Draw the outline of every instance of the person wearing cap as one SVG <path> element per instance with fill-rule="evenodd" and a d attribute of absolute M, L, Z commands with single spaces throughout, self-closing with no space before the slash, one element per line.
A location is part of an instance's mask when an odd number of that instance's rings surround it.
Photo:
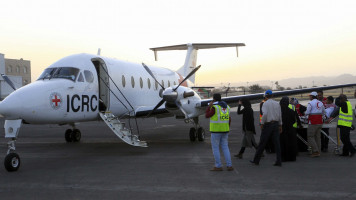
<path fill-rule="evenodd" d="M 206 118 L 210 118 L 210 123 L 211 141 L 212 149 L 215 161 L 215 166 L 210 171 L 223 171 L 223 170 L 220 158 L 220 146 L 222 150 L 225 158 L 225 159 L 228 172 L 234 170 L 232 166 L 231 157 L 228 145 L 228 135 L 230 128 L 231 119 L 230 114 L 230 108 L 227 103 L 221 100 L 221 95 L 217 93 L 213 95 L 213 100 L 210 102 L 205 114 Z"/>
<path fill-rule="evenodd" d="M 327 122 L 329 122 L 333 119 L 339 114 L 338 124 L 338 128 L 340 128 L 340 134 L 341 140 L 343 143 L 343 153 L 339 155 L 342 156 L 348 156 L 353 157 L 356 152 L 356 150 L 350 140 L 350 131 L 352 126 L 353 118 L 353 114 L 352 107 L 351 103 L 347 100 L 347 96 L 343 94 L 342 93 L 339 97 L 340 101 L 339 104 L 340 108 L 338 111 L 340 112 L 332 112 L 331 116 Z"/>
<path fill-rule="evenodd" d="M 318 92 L 311 92 L 309 96 L 311 101 L 308 104 L 307 109 L 305 113 L 306 116 L 308 116 L 308 128 L 307 132 L 308 142 L 310 144 L 312 148 L 312 152 L 311 157 L 318 157 L 320 156 L 321 148 L 321 135 L 320 137 L 323 120 L 323 115 L 325 115 L 325 109 L 323 103 L 317 99 L 318 94 L 316 93 Z"/>
<path fill-rule="evenodd" d="M 276 155 L 276 161 L 273 166 L 282 166 L 281 156 L 280 141 L 280 134 L 282 131 L 282 125 L 281 108 L 278 102 L 272 99 L 273 95 L 271 90 L 267 90 L 265 93 L 266 101 L 262 106 L 262 110 L 263 114 L 261 122 L 261 136 L 259 144 L 253 160 L 249 161 L 258 166 L 264 149 L 270 137 L 272 137 L 275 149 Z"/>

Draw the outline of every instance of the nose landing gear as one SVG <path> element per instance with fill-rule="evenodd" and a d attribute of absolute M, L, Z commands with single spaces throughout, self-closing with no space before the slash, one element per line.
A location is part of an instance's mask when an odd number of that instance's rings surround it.
<path fill-rule="evenodd" d="M 4 161 L 4 165 L 7 171 L 11 172 L 16 171 L 19 169 L 20 165 L 20 158 L 18 154 L 14 152 L 16 148 L 15 147 L 16 138 L 12 138 L 12 140 L 8 142 L 8 147 L 7 156 L 6 156 Z"/>
<path fill-rule="evenodd" d="M 17 119 L 19 120 L 5 120 L 4 129 L 5 127 L 5 138 L 7 138 L 11 139 L 7 144 L 8 147 L 7 154 L 4 160 L 4 165 L 6 170 L 10 172 L 13 172 L 18 170 L 20 166 L 21 162 L 19 155 L 15 152 L 16 148 L 15 145 L 16 141 L 20 128 L 22 124 L 22 119 Z"/>

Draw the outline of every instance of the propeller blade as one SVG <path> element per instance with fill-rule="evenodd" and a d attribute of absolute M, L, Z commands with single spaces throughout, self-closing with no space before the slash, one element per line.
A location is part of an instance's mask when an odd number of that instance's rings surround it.
<path fill-rule="evenodd" d="M 16 88 L 12 81 L 4 74 L 1 74 L 1 75 L 6 82 L 7 82 L 9 86 L 15 90 L 16 90 Z"/>
<path fill-rule="evenodd" d="M 154 108 L 146 117 L 146 118 L 150 117 L 150 115 L 162 105 L 165 101 L 163 98 Z"/>
<path fill-rule="evenodd" d="M 160 85 L 164 91 L 165 88 L 161 85 L 162 84 L 158 81 L 157 80 L 150 69 L 149 70 L 148 66 L 146 66 L 143 62 L 142 64 L 143 66 L 148 73 L 152 76 L 156 83 Z"/>
<path fill-rule="evenodd" d="M 200 65 L 197 67 L 189 73 L 185 79 L 182 80 L 184 81 L 181 81 L 177 87 L 172 90 L 175 91 L 176 91 L 179 86 L 188 79 L 194 74 L 195 74 L 196 71 L 200 69 L 199 68 L 202 66 Z"/>

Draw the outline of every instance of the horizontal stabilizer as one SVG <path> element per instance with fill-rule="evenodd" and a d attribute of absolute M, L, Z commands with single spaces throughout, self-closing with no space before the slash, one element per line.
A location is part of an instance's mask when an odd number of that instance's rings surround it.
<path fill-rule="evenodd" d="M 217 48 L 228 47 L 232 47 L 245 46 L 245 44 L 243 43 L 193 43 L 189 44 L 186 44 L 169 46 L 159 47 L 154 48 L 150 48 L 150 50 L 154 51 L 158 51 L 175 50 L 187 50 L 188 48 L 188 46 L 193 46 L 193 48 L 197 50 L 200 49 L 206 49 Z"/>

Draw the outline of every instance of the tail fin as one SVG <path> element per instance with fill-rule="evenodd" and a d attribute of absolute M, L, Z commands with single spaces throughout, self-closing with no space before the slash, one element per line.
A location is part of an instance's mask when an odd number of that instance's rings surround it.
<path fill-rule="evenodd" d="M 197 64 L 197 51 L 200 49 L 223 48 L 221 47 L 236 47 L 237 54 L 238 56 L 238 47 L 241 46 L 245 46 L 245 44 L 243 43 L 188 43 L 188 44 L 169 46 L 153 48 L 150 48 L 150 50 L 154 51 L 155 59 L 157 62 L 157 51 L 178 50 L 187 50 L 187 52 L 185 62 L 183 67 L 179 68 L 177 72 L 181 74 L 182 76 L 186 77 L 190 72 L 196 68 Z M 195 82 L 195 74 L 188 79 L 189 80 L 194 84 Z"/>

